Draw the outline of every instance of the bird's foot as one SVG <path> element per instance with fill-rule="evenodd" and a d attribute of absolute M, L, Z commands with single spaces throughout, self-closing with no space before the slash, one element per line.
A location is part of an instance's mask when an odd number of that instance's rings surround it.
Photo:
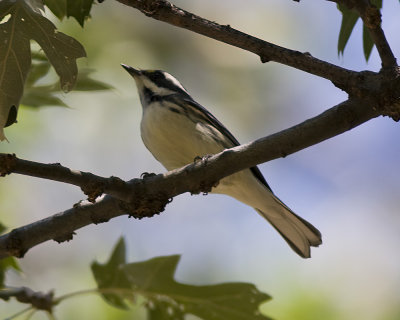
<path fill-rule="evenodd" d="M 157 175 L 154 173 L 144 172 L 139 176 L 143 179 L 149 178 L 155 176 Z"/>
<path fill-rule="evenodd" d="M 196 190 L 192 190 L 191 193 L 192 195 L 202 193 L 203 195 L 207 195 L 212 189 L 213 188 L 217 186 L 219 182 L 211 182 L 201 181 L 199 186 Z M 202 165 L 207 165 L 208 159 L 212 157 L 214 155 L 210 154 L 206 154 L 201 157 L 200 156 L 196 156 L 194 159 L 194 163 L 200 162 L 199 163 Z"/>
<path fill-rule="evenodd" d="M 208 159 L 212 157 L 214 155 L 210 154 L 205 154 L 207 155 L 204 155 L 200 157 L 201 156 L 196 156 L 194 159 L 194 163 L 201 162 L 203 163 L 201 164 L 207 164 Z"/>

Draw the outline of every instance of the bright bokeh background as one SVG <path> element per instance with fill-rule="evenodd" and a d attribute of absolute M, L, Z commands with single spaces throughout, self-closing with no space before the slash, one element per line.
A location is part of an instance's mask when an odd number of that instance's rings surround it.
<path fill-rule="evenodd" d="M 32 249 L 20 262 L 25 274 L 21 276 L 9 272 L 8 285 L 27 285 L 35 290 L 53 290 L 58 295 L 94 287 L 89 265 L 94 259 L 104 263 L 120 235 L 127 240 L 130 261 L 139 261 L 160 255 L 183 254 L 177 273 L 178 281 L 196 284 L 207 284 L 228 281 L 254 282 L 259 289 L 272 295 L 274 299 L 262 307 L 267 315 L 280 320 L 340 319 L 389 320 L 400 319 L 400 260 L 398 252 L 400 237 L 399 190 L 400 126 L 389 118 L 378 118 L 342 135 L 287 157 L 260 166 L 275 193 L 290 207 L 321 230 L 324 244 L 312 252 L 312 259 L 304 260 L 295 255 L 277 233 L 250 208 L 230 198 L 218 195 L 200 196 L 182 195 L 174 199 L 162 215 L 141 221 L 120 217 L 105 224 L 89 226 L 78 231 L 73 241 L 59 245 L 51 241 Z M 139 136 L 141 109 L 133 80 L 118 64 L 122 62 L 140 68 L 163 69 L 177 76 L 196 100 L 204 105 L 221 120 L 241 142 L 247 142 L 289 127 L 307 119 L 346 99 L 346 95 L 328 81 L 276 63 L 261 64 L 256 55 L 148 18 L 136 10 L 110 0 L 96 6 L 83 31 L 73 20 L 60 23 L 61 30 L 74 36 L 85 45 L 89 57 L 79 64 L 95 69 L 95 77 L 112 85 L 116 89 L 103 93 L 70 93 L 62 96 L 72 108 L 44 108 L 37 110 L 21 108 L 17 124 L 5 130 L 9 142 L 0 143 L 0 152 L 15 152 L 19 157 L 46 163 L 60 162 L 65 166 L 105 176 L 118 176 L 124 179 L 136 178 L 143 172 L 160 172 L 164 170 L 144 147 Z M 375 48 L 368 64 L 364 61 L 361 39 L 361 24 L 357 25 L 343 57 L 338 57 L 336 48 L 341 16 L 330 1 L 218 1 L 181 1 L 173 3 L 199 15 L 285 47 L 309 53 L 319 58 L 354 70 L 379 70 L 380 64 Z M 69 185 L 22 176 L 12 175 L 0 179 L 0 221 L 11 228 L 32 222 L 68 208 L 84 197 L 79 189 Z M 128 313 L 110 308 L 93 294 L 68 300 L 55 309 L 60 319 L 146 319 L 142 308 Z M 400 43 L 398 35 L 400 4 L 396 1 L 384 1 L 383 26 L 395 54 L 400 54 Z M 20 304 L 0 302 L 0 319 L 22 308 Z M 45 318 L 44 314 L 38 314 L 35 319 Z"/>

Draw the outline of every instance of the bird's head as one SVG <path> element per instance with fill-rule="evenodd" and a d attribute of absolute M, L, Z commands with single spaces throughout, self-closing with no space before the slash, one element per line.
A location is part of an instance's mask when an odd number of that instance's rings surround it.
<path fill-rule="evenodd" d="M 136 83 L 142 104 L 146 105 L 155 97 L 162 97 L 174 94 L 178 94 L 183 95 L 190 97 L 187 91 L 177 79 L 168 73 L 164 71 L 160 70 L 144 70 L 136 69 L 122 63 L 122 66 L 134 79 Z"/>

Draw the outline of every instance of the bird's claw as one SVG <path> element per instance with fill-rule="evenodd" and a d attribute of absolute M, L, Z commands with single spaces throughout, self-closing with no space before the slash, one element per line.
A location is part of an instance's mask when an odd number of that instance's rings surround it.
<path fill-rule="evenodd" d="M 144 172 L 139 176 L 143 179 L 144 179 L 155 176 L 157 175 L 154 173 Z"/>
<path fill-rule="evenodd" d="M 207 155 L 200 156 L 196 156 L 194 159 L 194 163 L 199 162 L 203 162 L 201 163 L 206 164 L 209 158 L 213 157 L 212 156 L 211 154 L 205 154 Z"/>

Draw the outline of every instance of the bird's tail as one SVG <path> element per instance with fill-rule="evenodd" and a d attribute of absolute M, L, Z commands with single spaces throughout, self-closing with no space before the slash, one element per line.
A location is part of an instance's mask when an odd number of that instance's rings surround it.
<path fill-rule="evenodd" d="M 321 234 L 319 230 L 317 229 L 309 222 L 297 215 L 278 198 L 274 195 L 272 196 L 276 202 L 276 205 L 263 211 L 258 209 L 256 209 L 258 213 L 271 223 L 271 224 L 281 235 L 287 242 L 292 249 L 303 258 L 310 258 L 310 246 L 316 247 L 322 244 Z"/>

